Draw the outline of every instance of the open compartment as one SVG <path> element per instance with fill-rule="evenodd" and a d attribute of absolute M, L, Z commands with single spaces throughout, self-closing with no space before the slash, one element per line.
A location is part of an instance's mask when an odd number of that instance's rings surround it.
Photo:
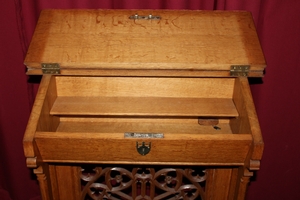
<path fill-rule="evenodd" d="M 243 165 L 251 148 L 253 136 L 251 127 L 252 119 L 248 117 L 249 109 L 245 99 L 250 92 L 247 79 L 239 78 L 179 78 L 123 77 L 91 77 L 69 76 L 49 76 L 43 77 L 36 103 L 35 110 L 41 114 L 37 122 L 37 131 L 34 135 L 36 147 L 42 159 L 46 162 L 71 162 L 112 163 L 116 162 L 121 163 L 135 162 L 141 164 L 151 163 L 164 164 L 174 164 L 178 163 L 193 164 L 228 165 Z M 141 155 L 136 149 L 143 144 L 150 145 L 152 150 L 146 155 Z M 125 132 L 134 135 L 134 137 L 126 137 Z M 156 134 L 162 134 L 162 137 L 155 137 Z"/>

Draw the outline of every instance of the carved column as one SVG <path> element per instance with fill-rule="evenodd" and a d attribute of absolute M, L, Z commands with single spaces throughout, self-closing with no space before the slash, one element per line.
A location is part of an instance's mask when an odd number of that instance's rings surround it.
<path fill-rule="evenodd" d="M 50 180 L 48 178 L 49 173 L 48 172 L 48 166 L 42 165 L 35 169 L 34 168 L 34 173 L 35 173 L 39 182 L 41 195 L 43 200 L 53 200 L 52 195 L 50 183 Z"/>

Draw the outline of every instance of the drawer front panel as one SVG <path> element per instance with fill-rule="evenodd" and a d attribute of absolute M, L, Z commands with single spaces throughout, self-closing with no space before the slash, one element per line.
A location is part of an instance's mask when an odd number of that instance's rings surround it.
<path fill-rule="evenodd" d="M 41 156 L 45 162 L 58 162 L 91 163 L 114 163 L 147 164 L 151 163 L 164 164 L 184 164 L 235 165 L 243 165 L 249 151 L 251 145 L 252 139 L 251 135 L 247 134 L 169 134 L 165 134 L 163 138 L 124 138 L 124 134 L 84 133 L 65 133 L 37 132 L 35 141 Z M 149 153 L 145 155 L 141 155 L 137 150 L 137 142 L 140 147 L 143 141 L 147 147 L 151 142 L 151 148 Z"/>

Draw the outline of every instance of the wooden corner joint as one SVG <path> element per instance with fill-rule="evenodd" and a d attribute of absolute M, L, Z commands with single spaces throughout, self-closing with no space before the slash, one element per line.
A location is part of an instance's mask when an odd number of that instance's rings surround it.
<path fill-rule="evenodd" d="M 41 165 L 42 166 L 38 166 L 37 168 L 33 170 L 34 174 L 39 175 L 39 174 L 42 175 L 44 174 L 43 166 Z"/>
<path fill-rule="evenodd" d="M 253 176 L 253 172 L 248 170 L 246 167 L 243 172 L 243 177 L 252 177 Z"/>
<path fill-rule="evenodd" d="M 249 169 L 249 170 L 253 171 L 251 170 L 254 170 L 256 171 L 260 169 L 260 160 L 250 160 Z"/>
<path fill-rule="evenodd" d="M 28 168 L 37 168 L 38 167 L 37 164 L 37 157 L 27 157 L 26 159 L 26 163 Z"/>

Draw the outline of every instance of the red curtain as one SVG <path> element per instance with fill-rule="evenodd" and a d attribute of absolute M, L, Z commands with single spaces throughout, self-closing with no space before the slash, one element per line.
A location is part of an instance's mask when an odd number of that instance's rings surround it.
<path fill-rule="evenodd" d="M 281 0 L 254 0 L 250 1 L 242 0 L 159 0 L 91 0 L 87 1 L 71 0 L 1 0 L 0 13 L 0 113 L 0 199 L 7 200 L 29 200 L 40 199 L 38 185 L 31 172 L 26 166 L 25 159 L 23 154 L 22 139 L 38 84 L 30 83 L 25 73 L 26 68 L 22 63 L 34 30 L 35 25 L 40 11 L 46 8 L 71 8 L 136 9 L 164 9 L 247 10 L 253 13 L 258 32 L 268 65 L 262 84 L 255 84 L 251 87 L 265 143 L 265 150 L 260 170 L 249 188 L 247 199 L 259 200 L 270 199 L 300 199 L 300 137 L 299 133 L 300 115 L 300 82 L 298 77 L 300 73 L 300 0 L 285 1 Z"/>

